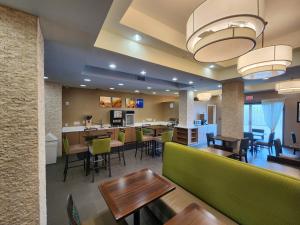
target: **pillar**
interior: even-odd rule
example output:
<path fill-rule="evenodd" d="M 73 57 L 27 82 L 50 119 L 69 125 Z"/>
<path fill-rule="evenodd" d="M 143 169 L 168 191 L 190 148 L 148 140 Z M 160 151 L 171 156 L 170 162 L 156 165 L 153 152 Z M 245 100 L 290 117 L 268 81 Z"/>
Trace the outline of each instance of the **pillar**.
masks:
<path fill-rule="evenodd" d="M 0 119 L 0 206 L 0 224 L 21 224 L 42 225 L 46 224 L 46 199 L 45 174 L 44 105 L 43 87 L 44 59 L 43 38 L 39 26 L 38 18 L 23 12 L 6 7 L 0 6 Z"/>
<path fill-rule="evenodd" d="M 228 81 L 224 82 L 222 86 L 222 95 L 221 126 L 221 135 L 224 136 L 238 138 L 243 138 L 243 128 L 244 106 L 244 84 L 243 80 L 237 79 Z"/>
<path fill-rule="evenodd" d="M 179 94 L 179 126 L 182 127 L 192 127 L 194 123 L 194 95 L 193 91 L 180 91 Z"/>

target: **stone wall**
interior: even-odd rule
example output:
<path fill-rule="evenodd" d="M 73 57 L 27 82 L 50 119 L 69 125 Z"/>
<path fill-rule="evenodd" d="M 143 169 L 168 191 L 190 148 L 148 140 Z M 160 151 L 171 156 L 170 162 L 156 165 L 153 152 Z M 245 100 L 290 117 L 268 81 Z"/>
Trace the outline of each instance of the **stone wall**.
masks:
<path fill-rule="evenodd" d="M 38 18 L 34 16 L 12 9 L 0 6 L 0 82 L 1 86 L 0 91 L 0 190 L 0 224 L 7 224 L 29 225 L 46 224 L 45 180 L 45 165 L 44 120 L 43 103 L 44 99 L 43 92 L 43 40 L 39 28 Z"/>
<path fill-rule="evenodd" d="M 58 156 L 62 156 L 62 142 L 61 138 L 62 120 L 62 86 L 59 84 L 52 82 L 45 82 L 45 130 L 47 135 L 50 132 L 55 135 L 58 139 Z"/>

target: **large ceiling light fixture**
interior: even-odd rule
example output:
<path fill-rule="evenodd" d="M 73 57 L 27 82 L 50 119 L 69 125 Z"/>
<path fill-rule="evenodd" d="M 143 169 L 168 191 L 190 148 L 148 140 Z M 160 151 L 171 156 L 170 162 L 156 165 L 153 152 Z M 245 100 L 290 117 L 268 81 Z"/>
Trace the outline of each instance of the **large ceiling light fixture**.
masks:
<path fill-rule="evenodd" d="M 289 94 L 300 93 L 300 80 L 288 80 L 290 81 L 285 81 L 277 83 L 275 87 L 276 91 L 278 91 L 278 94 Z"/>
<path fill-rule="evenodd" d="M 254 48 L 256 44 L 256 39 L 263 31 L 265 27 L 265 22 L 263 18 L 264 14 L 264 0 L 228 0 L 224 1 L 216 0 L 206 0 L 197 8 L 192 13 L 187 22 L 186 30 L 187 48 L 194 56 L 195 60 L 202 62 L 219 62 L 235 58 L 244 54 Z"/>
<path fill-rule="evenodd" d="M 197 97 L 199 101 L 209 101 L 211 99 L 212 95 L 211 93 L 207 92 L 203 93 L 201 93 L 197 94 Z"/>
<path fill-rule="evenodd" d="M 292 47 L 285 45 L 273 45 L 275 46 L 264 47 L 252 51 L 240 57 L 239 57 L 237 66 L 238 72 L 242 75 L 244 79 L 266 79 L 280 75 L 284 74 L 286 72 L 286 68 L 291 64 L 292 60 Z"/>

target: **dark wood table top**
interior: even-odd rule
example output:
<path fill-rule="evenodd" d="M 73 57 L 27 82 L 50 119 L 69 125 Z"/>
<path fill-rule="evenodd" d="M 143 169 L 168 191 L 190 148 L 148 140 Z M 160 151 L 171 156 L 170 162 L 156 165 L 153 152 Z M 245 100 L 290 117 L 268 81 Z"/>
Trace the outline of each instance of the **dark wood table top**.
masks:
<path fill-rule="evenodd" d="M 177 214 L 163 225 L 224 225 L 226 224 L 215 217 L 215 216 L 205 209 L 201 207 L 195 203 L 192 203 L 184 209 L 184 210 Z"/>
<path fill-rule="evenodd" d="M 137 210 L 175 189 L 175 186 L 166 180 L 149 169 L 142 169 L 142 170 L 132 173 L 120 178 L 105 182 L 99 185 L 99 189 L 107 204 L 116 220 L 119 220 L 133 213 Z"/>
<path fill-rule="evenodd" d="M 223 141 L 228 142 L 237 142 L 241 139 L 236 138 L 221 136 L 222 135 L 218 135 L 213 137 L 214 139 Z"/>
<path fill-rule="evenodd" d="M 218 149 L 210 147 L 206 147 L 208 148 L 198 148 L 203 151 L 212 153 L 218 155 L 226 157 L 229 157 L 235 154 L 234 152 L 231 152 Z"/>

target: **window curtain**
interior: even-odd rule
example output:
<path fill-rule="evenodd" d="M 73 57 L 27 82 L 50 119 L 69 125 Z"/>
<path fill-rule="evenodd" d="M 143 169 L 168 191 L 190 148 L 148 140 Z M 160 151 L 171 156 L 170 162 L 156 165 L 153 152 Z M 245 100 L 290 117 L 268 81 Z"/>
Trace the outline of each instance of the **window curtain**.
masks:
<path fill-rule="evenodd" d="M 264 119 L 266 123 L 266 125 L 270 128 L 271 132 L 274 132 L 277 124 L 280 118 L 281 113 L 283 112 L 284 100 L 282 99 L 274 99 L 272 100 L 263 100 L 262 103 L 262 107 L 264 115 Z"/>

